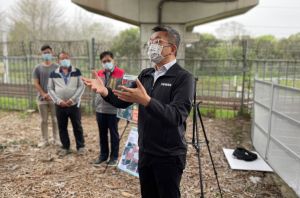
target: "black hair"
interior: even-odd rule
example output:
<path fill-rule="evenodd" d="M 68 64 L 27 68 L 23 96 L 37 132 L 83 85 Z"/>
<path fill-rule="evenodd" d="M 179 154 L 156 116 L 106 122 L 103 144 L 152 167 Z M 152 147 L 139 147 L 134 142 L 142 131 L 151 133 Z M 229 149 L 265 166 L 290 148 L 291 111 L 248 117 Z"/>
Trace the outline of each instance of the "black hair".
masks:
<path fill-rule="evenodd" d="M 52 48 L 49 46 L 51 45 L 45 44 L 41 47 L 41 51 L 43 51 L 47 49 L 50 49 L 52 52 Z"/>
<path fill-rule="evenodd" d="M 101 53 L 100 56 L 100 60 L 101 60 L 106 56 L 110 56 L 113 60 L 114 56 L 113 53 L 110 51 L 105 51 Z"/>
<path fill-rule="evenodd" d="M 168 42 L 172 44 L 176 45 L 177 49 L 179 48 L 181 37 L 180 39 L 180 34 L 176 30 L 169 26 L 157 26 L 153 28 L 153 32 L 160 32 L 158 31 L 167 32 L 168 34 Z"/>
<path fill-rule="evenodd" d="M 70 54 L 69 53 L 65 51 L 61 51 L 60 54 L 59 52 L 57 56 L 59 60 L 60 55 L 63 54 L 70 56 Z"/>

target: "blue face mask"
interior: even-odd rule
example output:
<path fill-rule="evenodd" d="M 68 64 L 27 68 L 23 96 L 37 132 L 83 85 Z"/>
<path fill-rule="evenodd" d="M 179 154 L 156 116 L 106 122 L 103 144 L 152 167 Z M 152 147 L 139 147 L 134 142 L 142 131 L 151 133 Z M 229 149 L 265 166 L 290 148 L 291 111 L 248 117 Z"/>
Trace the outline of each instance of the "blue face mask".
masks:
<path fill-rule="evenodd" d="M 44 53 L 46 54 L 42 54 L 42 57 L 44 61 L 51 61 L 52 59 L 52 54 L 48 53 Z"/>
<path fill-rule="evenodd" d="M 104 69 L 108 70 L 112 72 L 114 69 L 114 64 L 111 62 L 105 62 L 107 63 L 103 64 Z"/>
<path fill-rule="evenodd" d="M 71 66 L 71 62 L 70 59 L 65 59 L 60 61 L 60 65 L 64 67 L 70 67 Z"/>

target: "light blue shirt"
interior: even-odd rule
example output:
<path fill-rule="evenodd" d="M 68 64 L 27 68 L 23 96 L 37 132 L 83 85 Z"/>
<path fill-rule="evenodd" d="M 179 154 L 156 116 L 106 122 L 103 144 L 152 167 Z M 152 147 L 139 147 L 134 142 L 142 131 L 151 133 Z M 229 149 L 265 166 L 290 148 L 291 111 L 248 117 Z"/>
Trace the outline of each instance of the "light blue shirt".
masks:
<path fill-rule="evenodd" d="M 154 77 L 154 82 L 152 83 L 155 83 L 158 78 L 166 74 L 167 71 L 175 64 L 177 60 L 176 59 L 172 61 L 168 63 L 167 63 L 159 68 L 159 70 L 155 68 L 155 71 L 153 75 Z"/>

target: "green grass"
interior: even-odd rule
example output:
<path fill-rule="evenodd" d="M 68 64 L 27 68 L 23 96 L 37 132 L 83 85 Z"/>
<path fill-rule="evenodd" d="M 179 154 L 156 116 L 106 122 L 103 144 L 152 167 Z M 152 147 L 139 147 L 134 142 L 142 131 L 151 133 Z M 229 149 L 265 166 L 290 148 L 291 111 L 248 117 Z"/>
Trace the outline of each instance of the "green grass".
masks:
<path fill-rule="evenodd" d="M 30 107 L 29 99 L 25 98 L 4 97 L 3 97 L 0 97 L 0 109 L 5 110 L 19 110 L 36 109 L 37 111 L 37 104 L 35 100 L 33 101 L 32 102 L 32 107 Z M 85 102 L 81 104 L 81 108 L 82 112 L 88 114 L 94 112 L 91 105 L 89 103 Z M 26 112 L 25 112 L 19 116 L 21 116 L 21 118 L 26 117 Z"/>
<path fill-rule="evenodd" d="M 24 110 L 29 109 L 29 100 L 25 98 L 2 97 L 0 97 L 0 98 L 0 109 L 9 110 Z M 219 119 L 228 119 L 236 117 L 238 115 L 238 111 L 218 108 L 218 109 L 211 107 L 212 108 L 206 107 L 201 107 L 200 111 L 202 116 L 207 117 Z M 90 113 L 94 112 L 94 111 L 90 105 L 85 103 L 81 105 L 81 109 L 83 113 Z M 37 109 L 36 103 L 34 100 L 33 105 L 33 109 Z M 26 116 L 22 114 L 21 116 Z M 192 111 L 191 114 L 189 115 L 192 115 Z"/>
<path fill-rule="evenodd" d="M 292 87 L 300 89 L 300 80 L 294 80 L 296 81 L 292 80 L 279 80 L 278 84 L 283 86 Z"/>
<path fill-rule="evenodd" d="M 203 116 L 208 117 L 219 119 L 228 119 L 236 117 L 238 112 L 233 110 L 223 109 L 216 109 L 210 108 L 212 109 L 206 108 L 201 108 L 200 111 Z"/>
<path fill-rule="evenodd" d="M 200 110 L 201 115 L 204 117 L 206 117 L 218 119 L 229 119 L 234 118 L 238 116 L 238 111 L 234 110 L 225 109 L 217 108 L 201 107 Z M 193 112 L 191 112 L 190 115 L 191 117 L 193 114 Z"/>
<path fill-rule="evenodd" d="M 36 102 L 34 101 L 32 101 L 32 107 L 30 107 L 30 104 L 29 99 L 25 98 L 21 98 L 7 97 L 0 97 L 0 107 L 1 109 L 14 110 L 25 110 L 31 108 L 36 108 Z"/>

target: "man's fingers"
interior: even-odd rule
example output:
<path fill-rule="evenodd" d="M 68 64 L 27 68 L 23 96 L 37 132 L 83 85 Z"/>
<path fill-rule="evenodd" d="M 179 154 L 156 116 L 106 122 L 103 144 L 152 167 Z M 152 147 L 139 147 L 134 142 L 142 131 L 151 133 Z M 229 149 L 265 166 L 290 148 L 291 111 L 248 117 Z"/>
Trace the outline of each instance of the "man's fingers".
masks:
<path fill-rule="evenodd" d="M 87 86 L 92 86 L 93 82 L 93 79 L 83 78 L 83 83 Z"/>
<path fill-rule="evenodd" d="M 134 102 L 133 98 L 131 97 L 129 96 L 131 95 L 127 95 L 121 94 L 116 96 L 118 97 L 118 98 L 123 101 L 128 102 Z"/>
<path fill-rule="evenodd" d="M 146 91 L 144 87 L 140 81 L 139 79 L 136 80 L 137 88 L 140 88 L 143 92 L 147 92 Z"/>
<path fill-rule="evenodd" d="M 93 69 L 91 73 L 92 75 L 93 80 L 97 75 L 95 75 L 96 73 L 95 69 L 94 71 Z"/>
<path fill-rule="evenodd" d="M 86 86 L 91 86 L 93 84 L 90 82 L 85 82 L 84 84 L 88 85 Z"/>
<path fill-rule="evenodd" d="M 80 78 L 83 80 L 81 81 L 87 82 L 91 82 L 92 80 L 92 79 L 84 77 Z"/>
<path fill-rule="evenodd" d="M 117 90 L 113 90 L 113 93 L 117 96 L 121 96 L 122 95 L 122 91 Z"/>
<path fill-rule="evenodd" d="M 91 82 L 93 80 L 88 78 L 82 77 L 82 80 L 85 84 L 87 82 Z"/>
<path fill-rule="evenodd" d="M 92 85 L 92 83 L 88 82 L 84 82 L 85 85 L 89 87 L 93 86 Z"/>
<path fill-rule="evenodd" d="M 124 91 L 126 91 L 131 93 L 135 90 L 133 88 L 129 88 L 125 86 L 121 85 L 120 84 L 119 88 Z"/>
<path fill-rule="evenodd" d="M 93 77 L 97 82 L 99 84 L 103 86 L 104 86 L 104 85 L 102 80 L 96 71 L 93 71 Z"/>
<path fill-rule="evenodd" d="M 92 86 L 91 89 L 96 92 L 97 91 L 97 87 Z"/>
<path fill-rule="evenodd" d="M 143 86 L 137 77 L 136 82 L 138 88 L 144 87 Z"/>
<path fill-rule="evenodd" d="M 90 84 L 92 82 L 89 80 L 83 80 L 83 83 L 86 84 Z"/>
<path fill-rule="evenodd" d="M 122 95 L 131 96 L 132 94 L 133 93 L 125 91 L 121 90 L 123 91 L 119 90 L 113 90 L 113 93 L 116 95 Z"/>
<path fill-rule="evenodd" d="M 123 101 L 128 102 L 132 102 L 129 98 L 121 96 L 118 97 L 118 98 Z"/>
<path fill-rule="evenodd" d="M 132 98 L 132 93 L 128 92 L 121 91 L 117 90 L 113 90 L 113 93 L 118 97 L 123 97 Z"/>
<path fill-rule="evenodd" d="M 93 78 L 99 80 L 101 78 L 97 75 L 99 74 L 94 70 L 93 69 L 92 74 Z"/>

